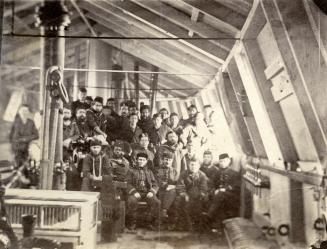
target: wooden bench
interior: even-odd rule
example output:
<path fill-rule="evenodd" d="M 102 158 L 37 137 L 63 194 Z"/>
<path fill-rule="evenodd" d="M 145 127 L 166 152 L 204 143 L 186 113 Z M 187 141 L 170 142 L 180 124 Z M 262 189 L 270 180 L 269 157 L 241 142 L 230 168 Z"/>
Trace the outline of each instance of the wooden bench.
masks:
<path fill-rule="evenodd" d="M 279 247 L 275 241 L 269 240 L 267 239 L 258 226 L 249 220 L 242 218 L 238 217 L 224 220 L 224 230 L 228 243 L 230 249 L 278 249 Z"/>

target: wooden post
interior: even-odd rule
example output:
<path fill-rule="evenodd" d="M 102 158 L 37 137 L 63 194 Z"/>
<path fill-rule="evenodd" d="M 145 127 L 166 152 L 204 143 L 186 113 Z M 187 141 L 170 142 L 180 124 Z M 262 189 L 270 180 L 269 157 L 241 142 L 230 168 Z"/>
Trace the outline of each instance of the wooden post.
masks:
<path fill-rule="evenodd" d="M 139 88 L 140 90 L 139 81 L 139 73 L 134 73 L 134 78 L 135 94 L 135 100 L 137 108 L 139 109 L 139 96 L 140 92 Z M 134 71 L 139 71 L 139 65 L 138 61 L 135 61 L 134 64 Z"/>
<path fill-rule="evenodd" d="M 0 64 L 2 61 L 2 41 L 3 25 L 3 21 L 4 5 L 4 0 L 0 0 Z"/>
<path fill-rule="evenodd" d="M 158 83 L 158 74 L 156 73 L 152 74 L 151 75 L 151 79 L 150 83 L 151 87 L 151 102 L 150 100 L 151 106 L 150 105 L 151 110 L 151 115 L 153 115 L 155 110 L 156 97 L 157 93 Z M 159 70 L 159 68 L 155 66 L 153 66 L 152 69 L 153 72 L 158 72 Z"/>
<path fill-rule="evenodd" d="M 65 29 L 70 22 L 69 15 L 65 5 L 60 1 L 45 1 L 41 7 L 38 10 L 36 18 L 36 25 L 40 27 L 42 36 L 41 43 L 45 46 L 41 51 L 42 63 L 41 67 L 43 72 L 44 77 L 40 79 L 43 87 L 44 98 L 43 113 L 41 136 L 42 149 L 41 158 L 41 176 L 40 187 L 43 189 L 52 189 L 54 163 L 61 163 L 62 159 L 63 125 L 61 112 L 59 111 L 62 106 L 62 101 L 51 98 L 49 86 L 47 86 L 47 81 L 45 73 L 50 66 L 57 66 L 62 69 L 64 66 L 65 44 L 65 39 L 57 37 L 65 35 Z"/>

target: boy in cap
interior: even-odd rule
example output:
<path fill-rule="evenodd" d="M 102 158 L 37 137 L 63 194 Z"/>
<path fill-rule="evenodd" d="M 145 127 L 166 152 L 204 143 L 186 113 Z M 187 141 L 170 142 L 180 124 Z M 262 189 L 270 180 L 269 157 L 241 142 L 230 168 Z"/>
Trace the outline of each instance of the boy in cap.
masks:
<path fill-rule="evenodd" d="M 172 206 L 175 200 L 176 196 L 176 187 L 179 176 L 179 172 L 173 166 L 173 162 L 174 154 L 167 151 L 162 154 L 161 164 L 159 168 L 156 172 L 155 175 L 158 182 L 159 188 L 158 194 L 161 202 L 161 217 L 166 219 L 168 216 L 168 212 Z"/>
<path fill-rule="evenodd" d="M 101 189 L 102 181 L 102 177 L 105 175 L 111 176 L 112 174 L 110 166 L 108 157 L 102 152 L 102 144 L 100 140 L 96 139 L 92 139 L 90 142 L 90 153 L 87 154 L 83 161 L 83 169 L 82 167 L 83 179 L 81 191 L 95 191 L 99 192 Z"/>
<path fill-rule="evenodd" d="M 200 171 L 200 164 L 198 160 L 194 157 L 192 157 L 189 162 L 189 166 L 187 170 L 181 174 L 177 187 L 178 196 L 178 209 L 181 214 L 180 216 L 185 217 L 186 227 L 184 227 L 188 230 L 193 230 L 193 228 L 201 228 L 202 223 L 201 214 L 204 210 L 205 205 L 208 199 L 208 182 L 207 178 L 204 173 Z"/>
<path fill-rule="evenodd" d="M 239 173 L 235 171 L 231 168 L 232 158 L 226 153 L 224 153 L 219 155 L 218 173 L 215 178 L 213 184 L 214 189 L 213 193 L 213 197 L 207 214 L 208 218 L 208 221 L 214 222 L 218 221 L 218 228 L 221 232 L 222 228 L 222 220 L 225 219 L 229 212 L 239 206 L 240 192 L 240 183 L 241 181 Z"/>
<path fill-rule="evenodd" d="M 135 230 L 136 224 L 138 201 L 144 201 L 147 203 L 149 210 L 147 219 L 149 223 L 149 228 L 154 229 L 153 224 L 158 225 L 158 215 L 160 203 L 156 195 L 158 190 L 157 182 L 151 170 L 146 167 L 148 158 L 147 154 L 143 152 L 139 152 L 136 156 L 137 162 L 136 168 L 131 168 L 127 176 L 127 191 L 128 195 L 127 206 L 128 211 L 127 217 L 128 223 L 127 227 L 131 230 Z"/>

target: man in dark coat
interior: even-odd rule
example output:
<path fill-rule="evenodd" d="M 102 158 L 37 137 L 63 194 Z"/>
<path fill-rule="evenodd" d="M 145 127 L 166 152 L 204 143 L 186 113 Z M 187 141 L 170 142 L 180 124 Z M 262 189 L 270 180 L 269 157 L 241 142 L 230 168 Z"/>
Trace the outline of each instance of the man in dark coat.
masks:
<path fill-rule="evenodd" d="M 143 133 L 145 133 L 149 134 L 153 126 L 153 122 L 151 117 L 150 114 L 150 107 L 147 105 L 142 105 L 140 109 L 140 120 L 138 122 L 138 126 L 142 129 Z"/>
<path fill-rule="evenodd" d="M 124 141 L 128 142 L 129 143 L 139 143 L 139 138 L 142 133 L 142 129 L 137 126 L 138 121 L 138 117 L 137 113 L 131 113 L 129 116 L 129 126 L 125 127 L 120 127 L 120 129 L 121 129 L 119 138 Z"/>
<path fill-rule="evenodd" d="M 135 168 L 131 168 L 128 174 L 127 179 L 127 188 L 128 198 L 127 202 L 128 212 L 127 219 L 128 217 L 128 229 L 134 230 L 136 226 L 137 210 L 139 200 L 140 201 L 144 201 L 147 203 L 149 210 L 147 219 L 149 227 L 153 230 L 153 225 L 158 226 L 158 215 L 160 203 L 156 195 L 158 190 L 157 182 L 151 170 L 146 167 L 148 158 L 147 154 L 141 152 L 136 155 L 137 161 L 137 165 Z"/>
<path fill-rule="evenodd" d="M 159 147 L 159 146 L 165 143 L 166 141 L 166 136 L 169 131 L 172 131 L 168 126 L 162 123 L 162 118 L 160 114 L 154 114 L 153 119 L 154 126 L 151 129 L 149 133 L 150 143 L 152 144 L 155 149 L 156 152 Z"/>
<path fill-rule="evenodd" d="M 219 155 L 219 170 L 214 181 L 214 195 L 207 214 L 209 221 L 213 222 L 218 221 L 218 229 L 222 230 L 222 223 L 223 219 L 227 218 L 228 212 L 232 210 L 239 206 L 240 192 L 240 183 L 241 181 L 239 173 L 231 169 L 232 160 L 227 153 Z"/>
<path fill-rule="evenodd" d="M 213 162 L 213 156 L 211 151 L 209 150 L 205 150 L 203 156 L 203 161 L 201 165 L 200 169 L 207 177 L 209 181 L 208 183 L 209 191 L 210 195 L 211 193 L 211 192 L 215 190 L 215 180 L 217 179 L 217 175 L 219 171 L 218 169 Z"/>
<path fill-rule="evenodd" d="M 102 151 L 102 145 L 101 141 L 93 138 L 90 142 L 90 153 L 86 155 L 83 161 L 83 168 L 82 172 L 83 174 L 82 191 L 94 191 L 99 192 L 101 191 L 102 179 L 104 175 L 111 176 L 112 174 L 111 168 L 109 163 L 109 159 Z"/>
<path fill-rule="evenodd" d="M 26 105 L 22 105 L 19 110 L 17 118 L 15 119 L 11 133 L 11 138 L 12 148 L 15 155 L 16 166 L 19 167 L 28 159 L 28 147 L 30 142 L 39 138 L 39 135 L 33 120 L 29 119 L 29 107 Z"/>
<path fill-rule="evenodd" d="M 91 130 L 86 121 L 86 109 L 82 106 L 78 106 L 76 109 L 76 117 L 74 122 L 75 122 L 77 126 L 81 137 L 85 138 L 90 137 L 92 137 L 94 133 L 93 130 Z"/>
<path fill-rule="evenodd" d="M 156 171 L 155 175 L 158 182 L 159 188 L 159 193 L 158 191 L 159 198 L 161 202 L 161 217 L 165 219 L 168 218 L 168 212 L 172 206 L 175 200 L 176 196 L 176 186 L 179 178 L 179 174 L 177 170 L 173 166 L 173 162 L 174 154 L 170 152 L 165 152 L 161 155 L 162 157 L 161 163 L 159 169 Z M 170 212 L 170 214 L 174 215 L 174 212 Z"/>
<path fill-rule="evenodd" d="M 76 110 L 78 106 L 83 107 L 88 110 L 89 106 L 86 101 L 87 93 L 87 91 L 85 87 L 80 87 L 82 88 L 79 88 L 78 96 L 78 100 L 72 102 L 71 108 L 72 110 L 72 114 L 74 118 L 76 114 Z"/>
<path fill-rule="evenodd" d="M 188 170 L 184 171 L 181 175 L 177 186 L 178 198 L 178 209 L 180 213 L 179 217 L 183 218 L 184 224 L 184 228 L 188 230 L 199 229 L 202 227 L 202 223 L 201 214 L 205 209 L 205 205 L 208 199 L 208 180 L 204 173 L 200 171 L 200 163 L 196 158 L 192 158 L 190 161 Z"/>
<path fill-rule="evenodd" d="M 140 152 L 146 153 L 148 156 L 148 160 L 147 165 L 148 169 L 152 170 L 153 172 L 154 168 L 154 162 L 153 164 L 154 159 L 154 155 L 153 151 L 149 148 L 149 137 L 147 133 L 141 133 L 139 137 L 139 143 L 135 144 L 131 144 L 133 152 L 132 153 L 132 164 L 135 165 L 136 165 L 136 155 Z"/>
<path fill-rule="evenodd" d="M 113 149 L 113 153 L 112 158 L 109 159 L 109 163 L 112 171 L 113 173 L 114 180 L 122 182 L 126 181 L 127 174 L 129 170 L 130 166 L 128 161 L 124 156 L 124 144 L 122 141 L 118 140 L 114 142 Z"/>
<path fill-rule="evenodd" d="M 101 97 L 96 97 L 94 100 L 93 104 L 90 109 L 87 110 L 86 115 L 86 120 L 90 130 L 91 130 L 97 135 L 102 135 L 106 138 L 107 136 L 105 132 L 106 130 L 106 126 L 107 120 L 105 116 L 102 111 L 103 107 L 103 98 Z"/>

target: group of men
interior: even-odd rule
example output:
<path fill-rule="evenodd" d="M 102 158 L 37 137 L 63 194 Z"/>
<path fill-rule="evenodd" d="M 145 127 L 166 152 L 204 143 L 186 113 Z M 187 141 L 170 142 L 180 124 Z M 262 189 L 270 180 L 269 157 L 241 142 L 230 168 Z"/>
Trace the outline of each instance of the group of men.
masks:
<path fill-rule="evenodd" d="M 173 229 L 194 230 L 198 228 L 203 229 L 204 225 L 211 229 L 217 224 L 219 229 L 225 212 L 238 205 L 240 182 L 239 173 L 232 168 L 232 158 L 226 153 L 220 154 L 218 164 L 214 164 L 213 154 L 208 148 L 208 138 L 215 132 L 212 106 L 205 106 L 205 116 L 198 112 L 196 106 L 192 105 L 188 108 L 189 118 L 181 121 L 177 113 L 169 114 L 165 107 L 151 117 L 149 105 L 140 105 L 140 115 L 136 104 L 132 102 L 124 102 L 120 104 L 119 115 L 116 111 L 115 99 L 108 99 L 104 106 L 102 97 L 88 98 L 86 88 L 81 88 L 79 92 L 79 99 L 64 109 L 64 159 L 68 160 L 72 152 L 72 145 L 78 138 L 83 137 L 88 141 L 90 150 L 82 161 L 80 183 L 75 179 L 73 184 L 69 184 L 70 178 L 66 179 L 69 190 L 100 191 L 104 180 L 108 176 L 112 176 L 114 181 L 127 184 L 118 185 L 117 198 L 126 201 L 127 214 L 126 219 L 126 226 L 131 230 L 135 230 L 137 223 L 139 203 L 147 203 L 146 222 L 151 229 L 157 229 L 164 224 Z M 200 148 L 205 148 L 201 161 L 197 153 Z M 206 131 L 202 131 L 205 125 Z"/>

